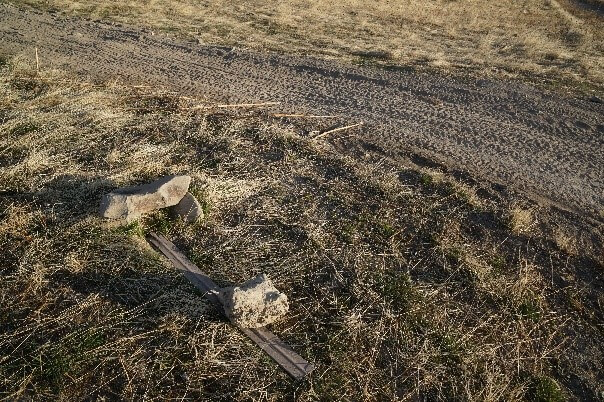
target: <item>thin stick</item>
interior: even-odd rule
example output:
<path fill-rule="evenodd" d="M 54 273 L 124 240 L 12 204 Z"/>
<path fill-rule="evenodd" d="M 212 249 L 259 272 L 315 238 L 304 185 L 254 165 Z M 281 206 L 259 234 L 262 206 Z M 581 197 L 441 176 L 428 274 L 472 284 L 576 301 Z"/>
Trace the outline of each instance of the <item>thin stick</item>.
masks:
<path fill-rule="evenodd" d="M 39 60 L 38 53 L 38 49 L 36 46 L 35 50 L 36 64 L 36 69 L 38 73 L 39 71 Z"/>
<path fill-rule="evenodd" d="M 363 125 L 363 122 L 355 124 L 337 128 L 320 133 L 313 137 L 312 139 L 318 139 L 318 138 L 326 136 L 326 135 L 356 127 Z"/>
<path fill-rule="evenodd" d="M 263 102 L 265 103 L 261 103 L 233 104 L 229 104 L 217 105 L 214 107 L 221 108 L 226 108 L 249 107 L 270 106 L 278 105 L 281 103 L 279 102 Z"/>
<path fill-rule="evenodd" d="M 311 118 L 336 118 L 341 116 L 335 115 L 315 115 L 295 114 L 280 114 L 278 113 L 271 116 L 276 117 L 280 117 L 278 118 L 285 117 L 292 117 Z"/>
<path fill-rule="evenodd" d="M 234 108 L 255 107 L 270 106 L 279 105 L 281 102 L 264 102 L 262 103 L 252 103 L 232 104 L 210 105 L 202 105 L 196 106 L 189 108 L 192 110 L 200 109 L 223 108 Z"/>

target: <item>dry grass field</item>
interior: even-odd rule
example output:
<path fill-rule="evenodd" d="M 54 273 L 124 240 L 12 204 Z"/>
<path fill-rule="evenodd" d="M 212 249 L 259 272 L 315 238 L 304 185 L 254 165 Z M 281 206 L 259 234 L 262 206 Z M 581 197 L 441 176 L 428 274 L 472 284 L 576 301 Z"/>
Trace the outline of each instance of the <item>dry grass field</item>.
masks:
<path fill-rule="evenodd" d="M 311 133 L 329 124 L 320 119 L 276 118 L 267 110 L 192 109 L 200 101 L 148 88 L 123 86 L 119 82 L 91 85 L 57 71 L 37 71 L 19 59 L 2 60 L 0 72 L 0 400 L 148 399 L 213 400 L 518 400 L 549 401 L 601 399 L 604 391 L 601 367 L 604 352 L 602 304 L 603 240 L 601 225 L 542 206 L 498 187 L 461 177 L 439 165 L 395 164 L 382 154 L 355 143 L 345 132 L 313 140 Z M 144 234 L 153 229 L 171 238 L 196 264 L 222 284 L 239 282 L 265 271 L 290 298 L 289 318 L 270 328 L 318 367 L 306 382 L 292 383 L 268 358 L 223 319 L 184 278 L 146 244 Z M 188 226 L 160 212 L 126 226 L 112 226 L 95 215 L 101 195 L 117 186 L 141 183 L 172 172 L 192 175 L 195 195 L 202 200 L 207 216 L 202 222 Z M 333 142 L 350 141 L 350 154 L 334 152 Z"/>
<path fill-rule="evenodd" d="M 341 59 L 358 63 L 435 68 L 446 72 L 529 78 L 533 82 L 545 81 L 583 88 L 603 87 L 604 78 L 604 3 L 599 0 L 582 1 L 566 0 L 508 0 L 496 1 L 460 0 L 340 1 L 305 0 L 277 1 L 248 0 L 233 2 L 214 0 L 135 1 L 49 0 L 18 0 L 39 7 L 48 7 L 93 18 L 101 18 L 150 27 L 160 34 L 166 33 L 193 37 L 204 43 L 289 52 Z"/>

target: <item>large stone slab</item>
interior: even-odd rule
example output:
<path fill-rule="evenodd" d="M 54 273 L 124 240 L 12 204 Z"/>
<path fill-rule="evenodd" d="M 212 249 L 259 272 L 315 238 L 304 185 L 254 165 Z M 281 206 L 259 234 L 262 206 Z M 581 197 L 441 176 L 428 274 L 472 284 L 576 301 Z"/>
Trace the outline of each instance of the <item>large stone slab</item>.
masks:
<path fill-rule="evenodd" d="M 183 219 L 185 222 L 192 223 L 199 219 L 203 218 L 204 214 L 202 207 L 198 200 L 190 193 L 187 192 L 180 202 L 172 208 L 172 212 Z"/>
<path fill-rule="evenodd" d="M 220 296 L 222 300 L 226 316 L 236 325 L 245 328 L 256 328 L 264 326 L 274 322 L 286 314 L 289 308 L 287 296 L 276 289 L 273 285 L 271 280 L 264 274 L 260 274 L 254 278 L 245 282 L 238 286 L 223 288 L 220 292 Z"/>
<path fill-rule="evenodd" d="M 148 184 L 137 186 L 121 188 L 104 195 L 100 205 L 99 213 L 102 217 L 113 219 L 124 219 L 129 222 L 133 221 L 144 214 L 162 208 L 177 205 L 187 193 L 191 178 L 190 176 L 182 175 L 176 175 L 172 176 L 167 176 Z"/>

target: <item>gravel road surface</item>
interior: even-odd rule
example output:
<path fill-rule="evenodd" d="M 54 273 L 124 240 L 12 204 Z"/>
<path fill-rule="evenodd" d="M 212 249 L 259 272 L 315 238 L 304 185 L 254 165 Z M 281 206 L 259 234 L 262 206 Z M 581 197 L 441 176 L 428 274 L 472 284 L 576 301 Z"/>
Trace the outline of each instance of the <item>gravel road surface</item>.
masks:
<path fill-rule="evenodd" d="M 569 97 L 537 89 L 523 83 L 488 79 L 463 79 L 422 72 L 353 66 L 331 61 L 203 45 L 196 42 L 171 38 L 144 29 L 73 17 L 0 3 L 0 55 L 22 54 L 34 57 L 34 47 L 38 48 L 42 66 L 52 66 L 87 75 L 95 79 L 119 78 L 127 82 L 157 85 L 219 102 L 281 102 L 280 110 L 343 115 L 353 123 L 361 121 L 366 123 L 360 134 L 364 140 L 389 151 L 416 150 L 474 175 L 507 185 L 537 198 L 551 201 L 560 206 L 600 218 L 604 205 L 604 105 L 596 99 Z"/>

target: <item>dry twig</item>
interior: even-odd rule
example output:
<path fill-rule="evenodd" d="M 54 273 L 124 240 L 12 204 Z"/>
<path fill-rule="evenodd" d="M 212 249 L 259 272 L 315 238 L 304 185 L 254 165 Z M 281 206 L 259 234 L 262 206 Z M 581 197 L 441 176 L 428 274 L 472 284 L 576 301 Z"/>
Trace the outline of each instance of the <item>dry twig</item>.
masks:
<path fill-rule="evenodd" d="M 337 118 L 341 116 L 335 115 L 316 115 L 296 114 L 291 114 L 275 113 L 277 114 L 272 114 L 272 117 L 284 118 L 285 117 L 291 117 L 310 118 Z"/>
<path fill-rule="evenodd" d="M 191 110 L 207 109 L 218 108 L 235 108 L 258 107 L 273 106 L 281 104 L 278 102 L 263 102 L 261 103 L 251 103 L 231 104 L 209 105 L 200 105 L 189 108 Z"/>
<path fill-rule="evenodd" d="M 318 134 L 313 137 L 312 139 L 317 139 L 333 133 L 338 132 L 357 127 L 361 126 L 364 124 L 361 122 L 355 124 L 341 127 L 325 131 Z"/>

